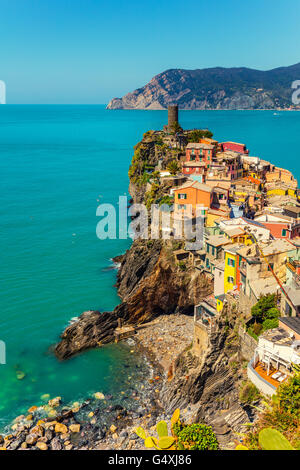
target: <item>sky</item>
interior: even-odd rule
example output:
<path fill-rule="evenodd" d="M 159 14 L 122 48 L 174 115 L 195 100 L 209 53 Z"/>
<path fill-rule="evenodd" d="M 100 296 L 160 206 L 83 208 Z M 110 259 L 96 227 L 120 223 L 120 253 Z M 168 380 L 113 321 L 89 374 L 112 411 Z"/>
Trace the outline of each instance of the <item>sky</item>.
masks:
<path fill-rule="evenodd" d="M 229 67 L 244 66 L 265 70 L 281 66 L 287 66 L 300 62 L 299 46 L 300 42 L 300 0 L 154 0 L 150 1 L 142 0 L 0 0 L 0 79 L 6 83 L 7 103 L 16 104 L 30 103 L 71 104 L 104 104 L 114 97 L 119 97 L 144 85 L 155 75 L 171 68 L 197 69 L 218 66 Z"/>

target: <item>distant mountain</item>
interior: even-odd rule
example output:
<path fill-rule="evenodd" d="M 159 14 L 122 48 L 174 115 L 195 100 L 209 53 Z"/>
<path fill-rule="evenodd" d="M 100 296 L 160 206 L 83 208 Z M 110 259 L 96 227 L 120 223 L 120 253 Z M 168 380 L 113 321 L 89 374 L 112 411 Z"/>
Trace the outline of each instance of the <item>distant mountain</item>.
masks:
<path fill-rule="evenodd" d="M 127 94 L 122 98 L 113 98 L 106 108 L 110 109 L 164 109 L 170 104 L 178 103 L 180 109 L 264 109 L 287 108 L 292 107 L 292 92 L 291 85 L 293 81 L 300 80 L 300 63 L 292 66 L 278 68 L 267 71 L 263 71 L 246 68 L 223 68 L 219 67 L 206 69 L 189 70 L 179 69 L 171 69 L 157 75 L 145 86 Z"/>

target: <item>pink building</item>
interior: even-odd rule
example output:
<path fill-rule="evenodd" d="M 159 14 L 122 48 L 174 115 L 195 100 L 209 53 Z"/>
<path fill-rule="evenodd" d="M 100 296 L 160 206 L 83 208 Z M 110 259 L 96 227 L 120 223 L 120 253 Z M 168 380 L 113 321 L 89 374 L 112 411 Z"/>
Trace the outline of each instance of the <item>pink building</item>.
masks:
<path fill-rule="evenodd" d="M 229 142 L 225 142 L 221 143 L 221 147 L 223 152 L 228 151 L 232 151 L 237 152 L 248 155 L 249 154 L 249 150 L 247 149 L 245 144 L 228 141 Z"/>
<path fill-rule="evenodd" d="M 189 143 L 186 148 L 186 162 L 200 162 L 205 163 L 205 166 L 209 168 L 209 166 L 214 158 L 215 156 L 215 146 L 210 144 L 200 143 Z"/>

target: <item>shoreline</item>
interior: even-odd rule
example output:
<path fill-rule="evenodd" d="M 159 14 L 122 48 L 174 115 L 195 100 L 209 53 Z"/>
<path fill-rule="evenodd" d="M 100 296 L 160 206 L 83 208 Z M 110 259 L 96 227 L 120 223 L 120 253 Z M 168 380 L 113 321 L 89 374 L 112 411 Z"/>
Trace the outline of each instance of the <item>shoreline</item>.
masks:
<path fill-rule="evenodd" d="M 149 369 L 142 382 L 131 384 L 125 391 L 120 393 L 119 399 L 112 399 L 110 395 L 105 396 L 100 392 L 84 399 L 81 403 L 75 402 L 71 405 L 65 405 L 61 397 L 50 398 L 46 404 L 40 406 L 32 405 L 24 415 L 17 416 L 12 423 L 6 427 L 5 432 L 0 438 L 0 449 L 14 450 L 18 449 L 25 450 L 42 448 L 42 450 L 97 450 L 144 449 L 144 441 L 134 433 L 134 429 L 141 426 L 149 430 L 154 429 L 157 422 L 163 419 L 170 421 L 171 415 L 164 412 L 161 394 L 162 390 L 169 378 L 173 360 L 191 344 L 192 336 L 193 316 L 175 314 L 171 315 L 163 315 L 149 326 L 136 332 L 133 337 L 123 340 L 131 349 L 130 353 L 141 355 L 148 363 Z M 189 335 L 183 327 L 184 334 L 178 335 L 179 329 L 184 322 L 189 328 Z M 131 394 L 131 406 L 123 406 L 122 400 Z M 183 415 L 187 420 L 191 419 L 191 410 L 182 410 Z M 170 347 L 170 357 L 169 361 L 161 360 Z M 157 343 L 161 343 L 161 347 L 157 347 Z M 165 340 L 170 337 L 169 343 Z M 63 430 L 57 432 L 59 428 Z"/>

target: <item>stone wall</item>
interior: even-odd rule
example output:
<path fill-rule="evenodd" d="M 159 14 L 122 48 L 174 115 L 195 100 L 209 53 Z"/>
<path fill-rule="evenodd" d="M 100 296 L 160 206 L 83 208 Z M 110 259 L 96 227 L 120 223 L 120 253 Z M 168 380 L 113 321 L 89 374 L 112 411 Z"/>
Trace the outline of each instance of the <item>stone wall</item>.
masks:
<path fill-rule="evenodd" d="M 257 346 L 257 341 L 246 332 L 242 326 L 239 326 L 238 335 L 239 333 L 240 343 L 240 357 L 245 359 L 249 361 L 253 358 L 254 352 Z"/>
<path fill-rule="evenodd" d="M 195 323 L 194 321 L 194 331 L 193 350 L 195 355 L 199 357 L 200 357 L 204 356 L 207 351 L 209 343 L 209 340 L 206 328 L 196 321 Z"/>

